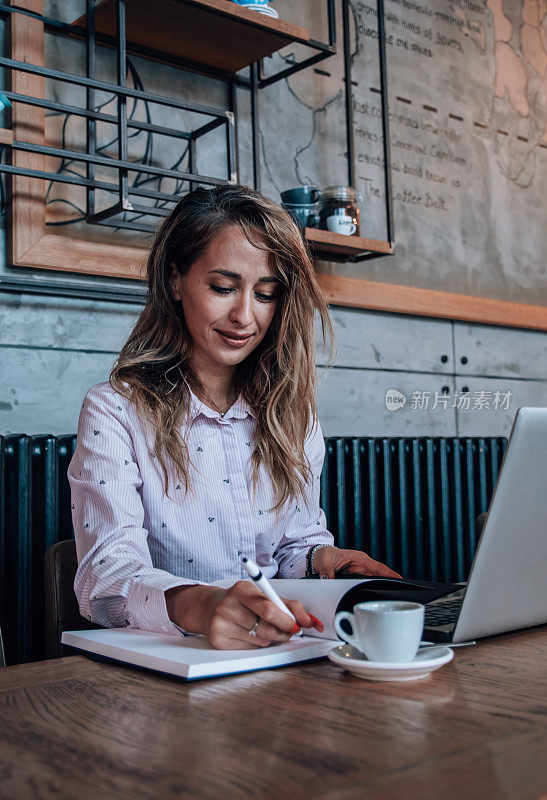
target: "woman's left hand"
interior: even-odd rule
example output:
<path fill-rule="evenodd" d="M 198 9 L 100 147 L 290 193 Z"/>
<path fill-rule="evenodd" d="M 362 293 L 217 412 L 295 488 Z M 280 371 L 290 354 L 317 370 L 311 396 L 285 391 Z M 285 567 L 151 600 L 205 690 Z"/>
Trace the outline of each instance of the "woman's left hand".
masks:
<path fill-rule="evenodd" d="M 373 559 L 365 553 L 359 551 L 326 546 L 316 550 L 313 557 L 314 567 L 321 577 L 334 578 L 336 573 L 342 571 L 350 573 L 362 574 L 381 577 L 400 578 L 403 577 L 382 563 Z"/>

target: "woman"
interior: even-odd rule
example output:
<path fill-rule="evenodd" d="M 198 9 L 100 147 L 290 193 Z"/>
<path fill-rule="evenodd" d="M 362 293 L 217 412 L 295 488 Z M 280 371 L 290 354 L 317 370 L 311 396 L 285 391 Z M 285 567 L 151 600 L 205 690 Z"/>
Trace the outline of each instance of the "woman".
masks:
<path fill-rule="evenodd" d="M 326 304 L 298 229 L 280 206 L 245 187 L 232 185 L 210 189 L 198 188 L 181 200 L 158 232 L 146 263 L 150 296 L 108 380 L 89 389 L 80 414 L 77 448 L 69 468 L 74 526 L 79 565 L 74 586 L 83 616 L 106 627 L 123 625 L 181 635 L 186 631 L 203 633 L 216 648 L 252 648 L 289 639 L 295 623 L 243 578 L 242 554 L 258 562 L 266 576 L 303 577 L 307 569 L 329 578 L 342 567 L 355 572 L 392 576 L 397 575 L 362 552 L 336 549 L 319 506 L 319 481 L 325 451 L 314 398 L 314 311 L 319 311 L 324 333 L 331 330 Z M 287 602 L 299 626 L 323 628 L 299 603 Z M 234 586 L 226 591 L 210 584 L 220 578 L 234 578 Z"/>

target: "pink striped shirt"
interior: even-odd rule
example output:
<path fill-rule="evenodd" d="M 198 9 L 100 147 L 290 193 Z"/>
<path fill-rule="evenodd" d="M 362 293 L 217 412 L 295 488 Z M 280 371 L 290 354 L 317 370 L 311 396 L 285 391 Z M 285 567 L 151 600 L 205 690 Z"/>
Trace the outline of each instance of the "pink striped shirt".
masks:
<path fill-rule="evenodd" d="M 320 477 L 325 451 L 321 428 L 317 424 L 308 436 L 305 447 L 314 479 L 306 490 L 306 500 L 286 504 L 278 518 L 269 510 L 274 504 L 273 484 L 262 467 L 255 496 L 252 489 L 251 456 L 254 445 L 254 414 L 241 396 L 223 417 L 191 395 L 190 421 L 182 430 L 189 451 L 192 492 L 185 493 L 183 487 L 174 480 L 167 498 L 164 493 L 162 472 L 152 452 L 153 432 L 141 424 L 132 403 L 114 391 L 107 382 L 92 387 L 86 395 L 80 414 L 76 450 L 68 470 L 72 499 L 72 514 L 79 564 L 74 585 L 82 616 L 105 627 L 130 627 L 181 635 L 180 629 L 168 618 L 164 594 L 167 589 L 181 585 L 208 583 L 225 578 L 247 578 L 240 563 L 243 554 L 258 562 L 267 576 L 302 577 L 305 573 L 306 554 L 313 543 L 333 544 L 333 536 L 327 531 L 325 516 L 319 506 Z"/>

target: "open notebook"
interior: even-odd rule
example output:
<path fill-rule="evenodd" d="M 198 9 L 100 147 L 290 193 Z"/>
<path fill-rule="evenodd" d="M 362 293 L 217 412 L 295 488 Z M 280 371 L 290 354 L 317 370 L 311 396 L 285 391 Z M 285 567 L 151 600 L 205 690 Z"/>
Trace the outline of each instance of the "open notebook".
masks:
<path fill-rule="evenodd" d="M 302 661 L 323 657 L 340 642 L 333 628 L 334 614 L 340 610 L 351 610 L 356 603 L 376 599 L 402 599 L 428 602 L 459 587 L 446 584 L 431 584 L 415 581 L 403 581 L 395 579 L 362 579 L 313 580 L 274 579 L 269 582 L 282 598 L 298 600 L 324 622 L 325 630 L 321 634 L 314 630 L 306 631 L 304 637 L 294 637 L 287 643 L 249 650 L 215 650 L 202 635 L 179 637 L 126 628 L 63 632 L 61 640 L 64 644 L 102 656 L 134 665 L 163 672 L 190 680 L 282 666 Z M 231 586 L 234 581 L 226 580 L 215 583 L 225 589 Z"/>

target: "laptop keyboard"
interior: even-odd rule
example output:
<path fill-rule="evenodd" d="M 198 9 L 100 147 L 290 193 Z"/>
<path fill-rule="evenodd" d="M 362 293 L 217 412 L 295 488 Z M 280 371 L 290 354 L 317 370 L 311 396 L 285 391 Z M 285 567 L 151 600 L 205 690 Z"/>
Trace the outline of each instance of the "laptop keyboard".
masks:
<path fill-rule="evenodd" d="M 434 627 L 453 623 L 457 620 L 463 600 L 461 597 L 453 600 L 448 600 L 432 606 L 426 606 L 425 611 L 425 627 Z"/>

